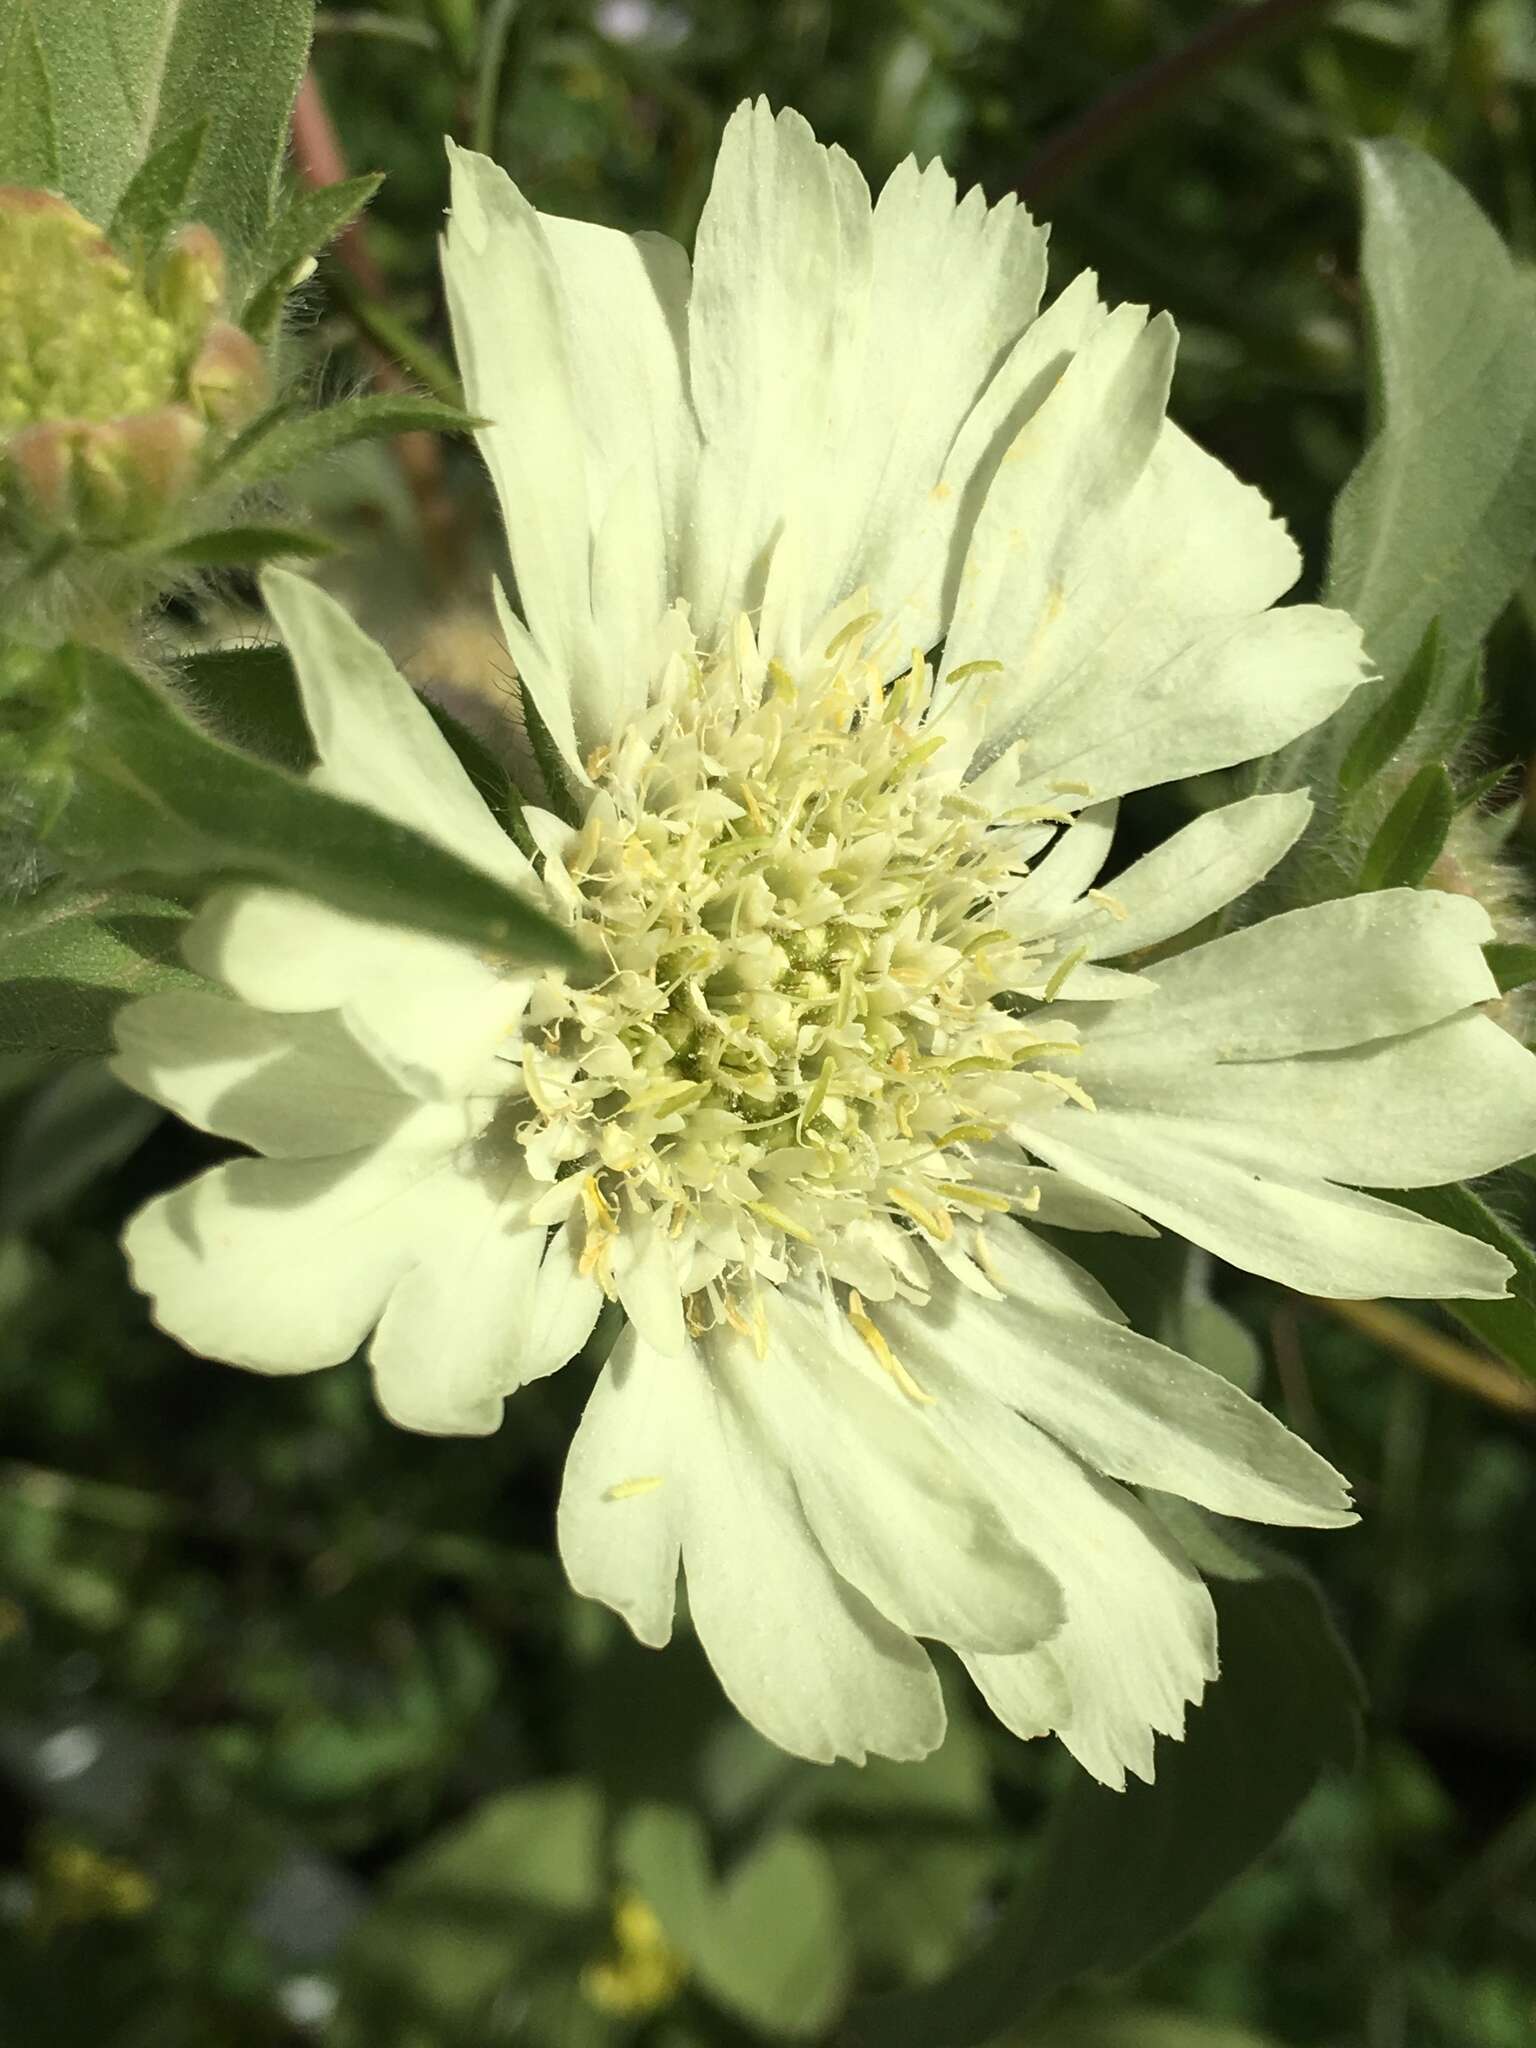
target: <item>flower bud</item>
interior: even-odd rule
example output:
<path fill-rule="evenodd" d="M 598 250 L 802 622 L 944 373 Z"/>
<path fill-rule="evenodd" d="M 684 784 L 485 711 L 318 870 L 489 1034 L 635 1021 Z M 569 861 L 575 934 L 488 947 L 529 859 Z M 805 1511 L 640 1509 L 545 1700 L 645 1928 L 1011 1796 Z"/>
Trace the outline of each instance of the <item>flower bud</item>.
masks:
<path fill-rule="evenodd" d="M 29 520 L 41 532 L 55 534 L 73 532 L 75 523 L 75 500 L 74 481 L 76 429 L 73 422 L 52 422 L 27 428 L 12 435 L 4 449 L 6 474 Z"/>
<path fill-rule="evenodd" d="M 224 307 L 226 284 L 225 256 L 217 237 L 206 227 L 196 223 L 178 232 L 160 262 L 155 280 L 155 297 L 159 310 L 191 347 L 195 345 Z"/>
<path fill-rule="evenodd" d="M 233 324 L 221 322 L 211 327 L 187 375 L 188 397 L 205 419 L 224 428 L 237 426 L 257 409 L 265 394 L 267 381 L 265 358 L 257 343 Z"/>

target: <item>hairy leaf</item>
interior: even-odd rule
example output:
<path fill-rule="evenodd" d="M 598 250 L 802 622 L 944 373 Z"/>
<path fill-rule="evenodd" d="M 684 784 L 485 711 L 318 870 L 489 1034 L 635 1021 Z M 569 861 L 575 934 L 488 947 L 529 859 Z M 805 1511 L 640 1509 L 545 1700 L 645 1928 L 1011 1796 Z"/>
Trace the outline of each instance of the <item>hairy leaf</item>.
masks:
<path fill-rule="evenodd" d="M 1384 683 L 1359 691 L 1345 718 L 1358 726 L 1402 676 L 1433 619 L 1438 619 L 1442 672 L 1458 677 L 1525 574 L 1536 546 L 1536 296 L 1494 228 L 1455 179 L 1412 145 L 1388 138 L 1358 146 L 1365 217 L 1361 270 L 1370 305 L 1376 373 L 1375 437 L 1335 506 L 1327 598 L 1358 618 Z"/>
<path fill-rule="evenodd" d="M 259 339 L 267 339 L 275 329 L 298 268 L 339 234 L 364 208 L 382 181 L 382 174 L 373 174 L 330 185 L 294 196 L 274 222 L 254 261 L 255 282 L 242 316 L 242 324 Z"/>
<path fill-rule="evenodd" d="M 0 181 L 54 186 L 100 224 L 109 223 L 145 159 L 200 118 L 208 122 L 207 142 L 184 196 L 187 214 L 211 226 L 237 257 L 255 247 L 267 229 L 291 113 L 307 52 L 312 20 L 312 0 L 261 0 L 261 5 L 231 5 L 228 0 L 0 0 Z"/>
<path fill-rule="evenodd" d="M 407 396 L 359 396 L 313 412 L 296 413 L 290 408 L 278 408 L 247 430 L 231 448 L 219 472 L 226 481 L 244 484 L 280 476 L 356 442 L 415 431 L 450 433 L 469 432 L 479 423 L 473 417 L 430 398 Z"/>
<path fill-rule="evenodd" d="M 204 115 L 180 128 L 156 148 L 137 169 L 117 206 L 108 230 L 115 244 L 122 250 L 143 256 L 152 255 L 175 227 L 187 221 L 189 202 L 207 142 L 208 120 Z"/>
<path fill-rule="evenodd" d="M 267 763 L 241 755 L 189 722 L 170 701 L 127 666 L 93 650 L 71 646 L 52 659 L 77 708 L 62 758 L 64 791 L 41 835 L 59 859 L 91 879 L 143 873 L 195 878 L 202 884 L 230 878 L 256 878 L 311 895 L 358 916 L 406 925 L 517 958 L 575 963 L 578 956 L 568 933 L 512 890 L 419 833 L 367 807 L 333 796 Z"/>
<path fill-rule="evenodd" d="M 179 962 L 179 946 L 188 911 L 170 899 L 141 893 L 69 888 L 55 890 L 8 915 L 0 926 L 0 1054 L 39 1053 L 68 1059 L 112 1050 L 112 1018 L 122 1003 L 132 997 L 168 989 L 203 987 L 201 980 Z"/>
<path fill-rule="evenodd" d="M 1339 784 L 1345 794 L 1354 794 L 1374 779 L 1409 741 L 1427 704 L 1439 668 L 1439 622 L 1432 620 L 1399 684 L 1389 692 L 1360 729 L 1339 767 Z"/>
<path fill-rule="evenodd" d="M 164 558 L 181 565 L 202 568 L 254 568 L 282 558 L 317 559 L 335 551 L 335 543 L 310 530 L 277 524 L 246 524 L 205 531 L 179 539 L 163 550 Z"/>
<path fill-rule="evenodd" d="M 1455 1299 L 1443 1302 L 1440 1307 L 1526 1375 L 1536 1378 L 1536 1253 L 1481 1197 L 1465 1186 L 1452 1185 L 1425 1189 L 1384 1192 L 1384 1199 L 1487 1243 L 1510 1260 L 1514 1269 L 1506 1298 L 1489 1301 Z"/>
<path fill-rule="evenodd" d="M 1373 839 L 1360 868 L 1360 888 L 1365 891 L 1420 884 L 1442 851 L 1455 814 L 1455 792 L 1446 768 L 1440 762 L 1429 762 L 1413 777 L 1394 802 Z"/>

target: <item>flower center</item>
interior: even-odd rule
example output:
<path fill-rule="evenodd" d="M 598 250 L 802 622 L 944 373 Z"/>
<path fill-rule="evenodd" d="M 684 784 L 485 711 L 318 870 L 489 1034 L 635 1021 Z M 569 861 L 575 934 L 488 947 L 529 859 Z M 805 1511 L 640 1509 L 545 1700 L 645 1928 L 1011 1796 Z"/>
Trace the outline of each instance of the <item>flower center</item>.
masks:
<path fill-rule="evenodd" d="M 1011 1204 L 975 1179 L 974 1155 L 1008 1124 L 1022 1083 L 1075 1089 L 1055 1064 L 1075 1049 L 1029 1021 L 1056 968 L 1051 941 L 1019 943 L 1007 928 L 1007 899 L 1025 870 L 1022 848 L 1057 811 L 992 816 L 943 761 L 944 728 L 924 726 L 933 684 L 923 657 L 887 686 L 888 664 L 863 651 L 874 616 L 834 621 L 821 654 L 799 677 L 760 657 L 744 620 L 726 654 L 701 662 L 689 643 L 673 652 L 649 710 L 590 766 L 596 787 L 584 822 L 546 871 L 612 972 L 585 990 L 551 977 L 536 992 L 525 1027 L 524 1076 L 532 1114 L 518 1131 L 534 1173 L 557 1184 L 536 1215 L 585 1208 L 589 1267 L 603 1277 L 612 1241 L 636 1215 L 649 1216 L 670 1246 L 694 1326 L 751 1316 L 755 1275 L 775 1281 L 808 1259 L 865 1291 L 924 1291 L 924 1246 L 944 1253 L 959 1229 Z"/>

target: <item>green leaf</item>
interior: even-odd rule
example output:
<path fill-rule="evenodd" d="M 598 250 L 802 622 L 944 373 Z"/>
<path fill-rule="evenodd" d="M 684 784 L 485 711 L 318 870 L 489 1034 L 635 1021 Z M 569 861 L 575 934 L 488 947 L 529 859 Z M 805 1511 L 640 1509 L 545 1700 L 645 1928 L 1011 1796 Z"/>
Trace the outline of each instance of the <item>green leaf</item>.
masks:
<path fill-rule="evenodd" d="M 1508 1258 L 1514 1268 L 1507 1298 L 1488 1301 L 1457 1299 L 1441 1302 L 1440 1307 L 1522 1372 L 1536 1379 L 1536 1252 L 1478 1195 L 1465 1186 L 1453 1185 L 1408 1191 L 1380 1191 L 1384 1199 L 1488 1244 Z"/>
<path fill-rule="evenodd" d="M 602 1808 L 594 1787 L 574 1780 L 534 1785 L 492 1798 L 395 1868 L 376 1907 L 354 1930 L 343 1961 L 349 1983 L 386 2009 L 398 2008 L 436 2028 L 462 2026 L 483 2016 L 495 1993 L 513 1980 L 525 1988 L 529 1972 L 569 1920 L 595 1918 L 606 1903 L 601 1847 Z"/>
<path fill-rule="evenodd" d="M 1406 786 L 1391 807 L 1373 839 L 1360 867 L 1359 889 L 1368 892 L 1399 886 L 1417 886 L 1426 876 L 1443 848 L 1456 812 L 1455 791 L 1444 765 L 1437 761 L 1427 763 Z"/>
<path fill-rule="evenodd" d="M 0 0 L 0 182 L 58 189 L 62 182 L 63 147 L 47 46 L 39 18 L 39 0 Z"/>
<path fill-rule="evenodd" d="M 300 772 L 312 767 L 317 757 L 290 656 L 281 642 L 207 651 L 182 657 L 176 665 L 176 675 L 202 718 L 224 739 L 244 751 Z"/>
<path fill-rule="evenodd" d="M 1427 705 L 1438 668 L 1440 635 L 1438 620 L 1431 621 L 1400 682 L 1382 701 L 1356 735 L 1339 768 L 1338 783 L 1345 795 L 1355 794 L 1376 777 L 1409 741 Z"/>
<path fill-rule="evenodd" d="M 825 1852 L 807 1836 L 784 1828 L 761 1839 L 718 1884 L 711 1869 L 704 1830 L 698 1816 L 681 1807 L 656 1804 L 638 1808 L 620 1831 L 615 1853 L 622 1872 L 659 1918 L 670 1941 L 686 1956 L 700 1984 L 729 2011 L 774 2033 L 801 2036 L 822 2034 L 845 1999 L 849 1960 L 835 1883 Z"/>
<path fill-rule="evenodd" d="M 179 947 L 188 912 L 174 901 L 146 894 L 70 888 L 55 889 L 0 921 L 0 1053 L 40 1052 L 56 1058 L 99 1054 L 113 1049 L 112 1018 L 122 1003 L 132 997 L 168 989 L 204 987 L 201 979 L 179 963 Z"/>
<path fill-rule="evenodd" d="M 1156 1782 L 1115 1793 L 1079 1775 L 1056 1807 L 1028 1875 L 976 1954 L 931 1987 L 877 1999 L 855 2010 L 847 2037 L 858 2048 L 976 2048 L 1037 2012 L 1046 2000 L 1087 1972 L 1124 1972 L 1177 1935 L 1270 1844 L 1329 1765 L 1352 1762 L 1359 1737 L 1359 1685 L 1354 1669 L 1309 1580 L 1291 1574 L 1216 1585 L 1222 1676 L 1190 1716 L 1184 1742 L 1159 1741 Z"/>
<path fill-rule="evenodd" d="M 1459 677 L 1527 571 L 1536 542 L 1536 296 L 1494 228 L 1453 176 L 1402 140 L 1386 139 L 1357 146 L 1364 205 L 1363 280 L 1370 307 L 1376 374 L 1375 438 L 1336 502 L 1326 599 L 1357 617 L 1384 681 L 1357 692 L 1344 717 L 1354 732 L 1403 676 L 1432 619 L 1439 619 L 1442 674 Z"/>
<path fill-rule="evenodd" d="M 255 247 L 266 232 L 293 106 L 308 49 L 312 0 L 262 0 L 260 5 L 238 6 L 227 0 L 0 0 L 0 182 L 52 185 L 102 225 L 111 220 L 141 165 L 194 122 L 206 119 L 208 143 L 185 193 L 186 213 L 211 227 L 237 258 Z"/>
<path fill-rule="evenodd" d="M 298 268 L 339 234 L 364 208 L 382 181 L 382 174 L 371 174 L 298 194 L 277 217 L 252 265 L 257 280 L 242 314 L 242 323 L 254 337 L 266 341 L 275 330 Z"/>
<path fill-rule="evenodd" d="M 478 423 L 473 416 L 431 398 L 408 396 L 359 396 L 317 411 L 294 414 L 291 408 L 277 408 L 238 439 L 216 472 L 226 482 L 242 484 L 279 477 L 355 442 L 416 431 L 443 433 L 470 432 Z"/>
<path fill-rule="evenodd" d="M 103 1062 L 87 1059 L 50 1078 L 32 1095 L 11 1127 L 0 1160 L 0 1231 L 15 1232 L 66 1206 L 98 1178 L 114 1170 L 138 1148 L 163 1114 L 159 1106 L 128 1090 Z"/>
<path fill-rule="evenodd" d="M 568 933 L 510 889 L 415 831 L 370 809 L 331 795 L 267 763 L 241 755 L 189 722 L 172 702 L 125 665 L 95 650 L 66 646 L 50 663 L 79 709 L 60 758 L 67 791 L 40 834 L 57 858 L 92 878 L 149 873 L 195 878 L 203 885 L 225 878 L 255 878 L 317 897 L 343 911 L 434 933 L 516 958 L 577 963 L 580 958 Z"/>
<path fill-rule="evenodd" d="M 1536 943 L 1491 943 L 1484 946 L 1484 956 L 1501 992 L 1508 992 L 1536 981 Z"/>
<path fill-rule="evenodd" d="M 118 204 L 108 230 L 117 248 L 136 253 L 141 259 L 153 255 L 173 229 L 189 220 L 188 206 L 207 140 L 208 122 L 204 115 L 180 128 L 155 149 L 138 168 Z"/>
<path fill-rule="evenodd" d="M 1041 2029 L 1031 2028 L 1027 2048 L 1282 2048 L 1282 2044 L 1243 2027 L 1177 2012 L 1157 2010 L 1136 2005 L 1055 2017 Z"/>
<path fill-rule="evenodd" d="M 277 524 L 249 524 L 211 530 L 185 537 L 158 551 L 162 558 L 185 566 L 204 568 L 253 568 L 281 558 L 318 559 L 335 552 L 336 543 L 313 531 Z"/>

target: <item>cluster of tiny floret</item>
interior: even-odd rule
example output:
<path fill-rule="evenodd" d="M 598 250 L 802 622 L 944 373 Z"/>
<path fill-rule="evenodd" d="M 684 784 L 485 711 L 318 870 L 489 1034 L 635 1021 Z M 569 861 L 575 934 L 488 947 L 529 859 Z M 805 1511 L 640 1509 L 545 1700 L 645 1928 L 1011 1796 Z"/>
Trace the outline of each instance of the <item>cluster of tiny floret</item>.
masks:
<path fill-rule="evenodd" d="M 1026 871 L 1025 856 L 1068 811 L 1024 806 L 999 816 L 948 763 L 932 674 L 920 653 L 895 680 L 857 599 L 830 622 L 818 651 L 794 673 L 762 656 L 744 619 L 723 654 L 701 659 L 678 614 L 675 644 L 649 708 L 589 764 L 594 786 L 582 825 L 548 844 L 544 879 L 609 972 L 587 988 L 552 975 L 537 988 L 524 1025 L 520 1144 L 535 1176 L 550 1183 L 535 1219 L 584 1218 L 587 1266 L 603 1280 L 621 1234 L 639 1227 L 669 1249 L 695 1330 L 723 1321 L 758 1334 L 757 1288 L 814 1259 L 833 1280 L 878 1299 L 927 1292 L 927 1257 L 969 1261 L 984 1223 L 1011 1199 L 978 1181 L 974 1161 L 1014 1115 L 1020 1085 L 1076 1091 L 1068 1071 L 1074 1044 L 1030 1021 L 1071 969 L 1048 942 L 1019 943 L 1007 928 L 1007 900 Z"/>
<path fill-rule="evenodd" d="M 102 421 L 152 410 L 175 397 L 183 344 L 173 323 L 156 309 L 128 267 L 91 225 L 63 205 L 0 207 L 0 431 L 48 420 Z"/>

